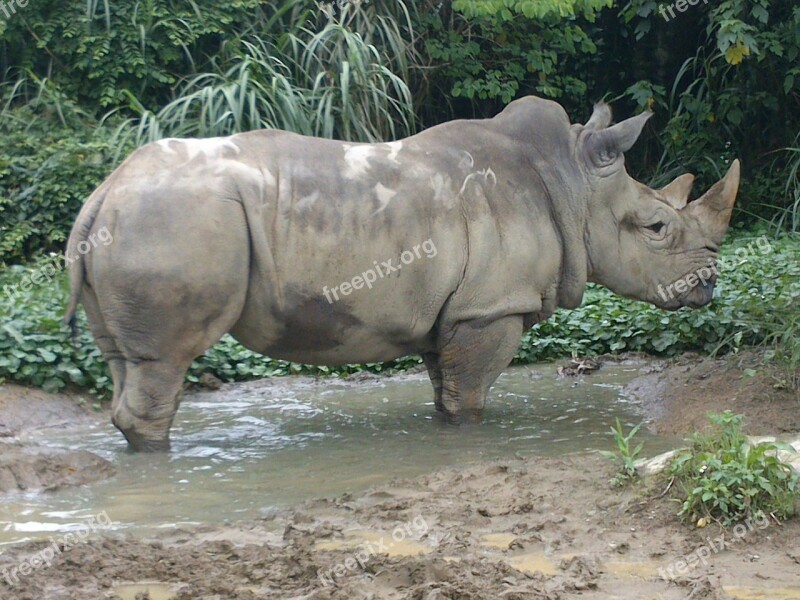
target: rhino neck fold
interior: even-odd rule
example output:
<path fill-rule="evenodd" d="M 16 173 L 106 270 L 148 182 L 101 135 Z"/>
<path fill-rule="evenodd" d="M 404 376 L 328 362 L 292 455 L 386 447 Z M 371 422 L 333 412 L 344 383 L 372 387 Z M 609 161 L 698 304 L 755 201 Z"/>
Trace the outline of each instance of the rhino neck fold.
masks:
<path fill-rule="evenodd" d="M 581 304 L 588 277 L 588 269 L 587 254 L 584 236 L 587 220 L 585 194 L 582 189 L 576 189 L 575 181 L 582 181 L 580 174 L 575 174 L 571 181 L 545 160 L 532 158 L 530 162 L 532 169 L 541 184 L 550 213 L 551 220 L 561 243 L 561 265 L 555 300 L 556 307 L 571 309 L 577 307 Z M 542 173 L 549 174 L 545 178 Z"/>

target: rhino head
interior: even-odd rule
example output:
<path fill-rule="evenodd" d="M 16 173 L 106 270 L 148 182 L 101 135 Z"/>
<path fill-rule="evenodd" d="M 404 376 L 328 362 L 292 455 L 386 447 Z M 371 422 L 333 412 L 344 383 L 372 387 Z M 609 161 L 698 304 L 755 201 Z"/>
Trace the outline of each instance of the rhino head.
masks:
<path fill-rule="evenodd" d="M 606 104 L 598 104 L 586 125 L 576 125 L 578 162 L 590 189 L 585 239 L 588 263 L 587 268 L 589 280 L 600 284 L 625 297 L 648 302 L 666 310 L 676 310 L 685 306 L 693 308 L 704 306 L 711 301 L 717 276 L 716 262 L 720 244 L 727 230 L 740 180 L 739 160 L 733 162 L 726 176 L 699 199 L 688 202 L 694 179 L 692 174 L 682 175 L 662 189 L 651 189 L 629 176 L 625 168 L 624 153 L 632 147 L 652 113 L 644 113 L 610 127 L 611 111 Z"/>

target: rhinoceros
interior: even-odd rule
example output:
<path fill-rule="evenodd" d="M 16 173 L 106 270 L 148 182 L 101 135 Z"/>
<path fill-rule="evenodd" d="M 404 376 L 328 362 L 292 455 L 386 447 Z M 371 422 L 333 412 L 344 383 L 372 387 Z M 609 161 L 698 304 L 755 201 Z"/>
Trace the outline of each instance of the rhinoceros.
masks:
<path fill-rule="evenodd" d="M 646 112 L 613 125 L 610 106 L 598 103 L 586 125 L 572 124 L 559 103 L 529 96 L 512 102 L 494 118 L 451 121 L 396 142 L 367 144 L 313 138 L 277 130 L 264 130 L 211 139 L 164 139 L 139 148 L 101 184 L 82 207 L 67 244 L 67 255 L 76 256 L 101 229 L 112 241 L 83 254 L 70 265 L 71 297 L 65 320 L 72 323 L 78 302 L 82 300 L 90 328 L 113 376 L 112 420 L 134 450 L 166 450 L 188 366 L 227 332 L 251 350 L 276 358 L 320 365 L 386 361 L 411 353 L 421 355 L 434 388 L 435 408 L 453 423 L 480 422 L 489 388 L 513 358 L 524 332 L 560 308 L 578 307 L 588 281 L 599 283 L 616 293 L 670 310 L 703 306 L 711 300 L 717 273 L 709 274 L 729 222 L 740 179 L 739 161 L 700 199 L 687 203 L 694 176 L 684 175 L 662 189 L 651 189 L 627 175 L 624 160 L 652 113 Z"/>

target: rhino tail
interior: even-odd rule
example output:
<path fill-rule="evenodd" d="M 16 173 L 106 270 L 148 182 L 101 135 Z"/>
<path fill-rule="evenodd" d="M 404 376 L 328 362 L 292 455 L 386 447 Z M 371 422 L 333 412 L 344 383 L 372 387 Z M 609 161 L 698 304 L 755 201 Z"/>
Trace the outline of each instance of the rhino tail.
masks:
<path fill-rule="evenodd" d="M 77 334 L 76 312 L 85 278 L 85 268 L 83 258 L 78 250 L 80 243 L 87 240 L 94 222 L 108 191 L 106 183 L 92 193 L 81 209 L 67 241 L 64 257 L 69 272 L 70 284 L 70 292 L 68 304 L 64 318 L 64 323 L 69 326 L 73 337 Z"/>

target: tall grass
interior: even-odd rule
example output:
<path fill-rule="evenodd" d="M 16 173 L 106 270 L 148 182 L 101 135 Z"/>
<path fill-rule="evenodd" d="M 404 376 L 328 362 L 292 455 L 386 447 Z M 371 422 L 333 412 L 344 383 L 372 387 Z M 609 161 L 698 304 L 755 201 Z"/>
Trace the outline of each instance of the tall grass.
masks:
<path fill-rule="evenodd" d="M 381 141 L 405 136 L 414 132 L 416 127 L 413 99 L 408 84 L 411 58 L 414 53 L 410 19 L 404 5 L 399 3 L 404 22 L 376 13 L 367 6 L 345 5 L 339 15 L 324 15 L 317 31 L 310 23 L 268 38 L 250 36 L 237 44 L 239 48 L 224 71 L 198 74 L 185 84 L 172 102 L 155 112 L 149 111 L 129 95 L 131 106 L 140 112 L 139 119 L 128 122 L 118 130 L 121 146 L 138 145 L 167 136 L 210 137 L 261 128 L 279 128 L 303 134 L 355 141 Z"/>
<path fill-rule="evenodd" d="M 774 220 L 776 227 L 779 231 L 784 229 L 800 234 L 800 133 L 798 133 L 793 147 L 783 149 L 789 158 L 786 173 L 786 181 L 784 191 L 785 197 L 780 209 Z"/>

